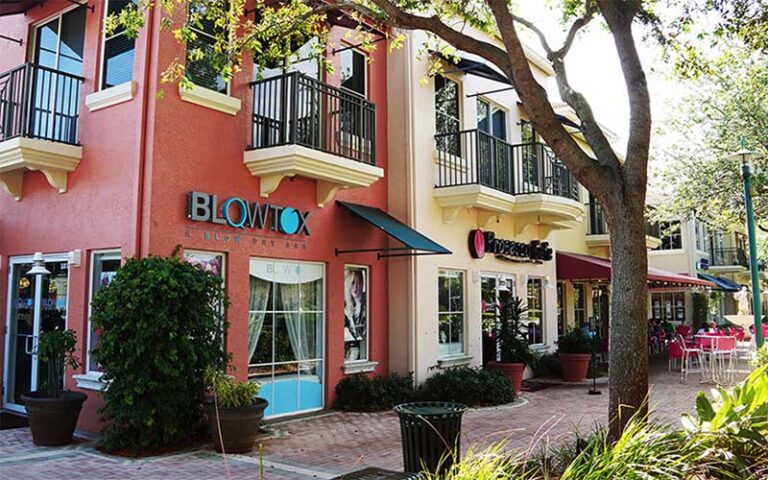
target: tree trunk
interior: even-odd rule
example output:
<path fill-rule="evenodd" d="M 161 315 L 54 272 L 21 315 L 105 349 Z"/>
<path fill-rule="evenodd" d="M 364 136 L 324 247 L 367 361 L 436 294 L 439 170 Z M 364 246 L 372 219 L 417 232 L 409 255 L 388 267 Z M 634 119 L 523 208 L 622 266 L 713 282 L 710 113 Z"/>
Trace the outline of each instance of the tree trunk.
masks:
<path fill-rule="evenodd" d="M 612 270 L 611 285 L 610 352 L 609 379 L 609 431 L 612 439 L 617 439 L 632 416 L 638 413 L 643 417 L 647 411 L 648 377 L 647 315 L 647 250 L 645 238 L 644 202 L 622 199 L 608 211 Z"/>

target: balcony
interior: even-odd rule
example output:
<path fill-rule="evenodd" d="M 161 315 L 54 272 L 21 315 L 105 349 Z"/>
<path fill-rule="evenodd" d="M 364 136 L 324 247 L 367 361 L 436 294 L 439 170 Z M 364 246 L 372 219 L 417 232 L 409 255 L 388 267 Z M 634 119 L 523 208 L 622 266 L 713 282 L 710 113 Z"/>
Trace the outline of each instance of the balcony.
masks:
<path fill-rule="evenodd" d="M 462 208 L 472 208 L 478 211 L 479 223 L 483 226 L 493 218 L 507 214 L 514 214 L 515 228 L 519 234 L 526 226 L 534 224 L 547 229 L 574 228 L 583 217 L 585 209 L 579 200 L 579 183 L 546 145 L 539 143 L 513 145 L 482 131 L 476 129 L 436 135 L 436 183 L 433 196 L 442 208 L 444 221 L 449 222 Z"/>
<path fill-rule="evenodd" d="M 720 271 L 726 271 L 730 270 L 735 271 L 742 271 L 749 268 L 749 258 L 744 249 L 737 247 L 732 248 L 714 248 L 710 250 L 710 257 L 709 266 L 711 270 Z"/>
<path fill-rule="evenodd" d="M 22 197 L 23 174 L 28 170 L 42 172 L 52 187 L 62 193 L 66 191 L 68 173 L 74 171 L 82 157 L 82 148 L 79 144 L 78 131 L 80 99 L 83 78 L 70 74 L 29 63 L 0 74 L 0 183 L 5 191 L 19 201 Z"/>
<path fill-rule="evenodd" d="M 252 144 L 244 155 L 244 162 L 252 175 L 260 177 L 260 194 L 266 198 L 277 189 L 284 178 L 297 175 L 317 180 L 317 203 L 321 207 L 330 202 L 337 191 L 346 188 L 367 187 L 383 176 L 383 170 L 376 166 L 376 114 L 375 105 L 354 92 L 328 85 L 298 72 L 294 72 L 252 83 L 253 102 Z"/>
<path fill-rule="evenodd" d="M 609 254 L 610 242 L 608 226 L 601 206 L 594 197 L 590 194 L 590 199 L 588 205 L 587 203 L 589 220 L 587 226 L 587 232 L 586 243 L 590 249 L 595 250 L 605 249 L 602 253 Z M 649 249 L 653 249 L 659 246 L 661 242 L 660 228 L 658 224 L 646 220 L 645 225 L 646 247 Z"/>

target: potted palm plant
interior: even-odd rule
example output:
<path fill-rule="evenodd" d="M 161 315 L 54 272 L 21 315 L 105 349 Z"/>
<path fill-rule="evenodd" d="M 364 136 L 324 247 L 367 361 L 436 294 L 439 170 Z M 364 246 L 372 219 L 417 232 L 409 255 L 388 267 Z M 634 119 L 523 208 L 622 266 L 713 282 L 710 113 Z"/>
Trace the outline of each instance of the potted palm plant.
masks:
<path fill-rule="evenodd" d="M 255 439 L 258 434 L 265 410 L 269 404 L 266 399 L 256 397 L 260 388 L 258 383 L 249 381 L 241 382 L 236 382 L 222 371 L 209 368 L 206 373 L 206 381 L 208 385 L 210 394 L 207 400 L 210 428 L 214 443 L 215 450 L 220 453 L 246 453 L 252 450 Z"/>
<path fill-rule="evenodd" d="M 590 335 L 581 328 L 576 327 L 560 338 L 558 342 L 558 355 L 562 368 L 563 376 L 563 380 L 567 382 L 577 382 L 586 379 L 591 359 L 595 349 L 595 340 Z"/>
<path fill-rule="evenodd" d="M 522 321 L 527 311 L 523 305 L 523 301 L 518 297 L 513 296 L 510 292 L 502 291 L 499 295 L 499 302 L 497 306 L 497 317 L 492 329 L 498 345 L 499 360 L 488 363 L 489 368 L 499 370 L 510 380 L 516 393 L 520 393 L 525 367 L 532 362 L 533 357 L 526 339 L 527 330 Z"/>
<path fill-rule="evenodd" d="M 57 330 L 43 332 L 40 336 L 36 353 L 47 371 L 43 389 L 23 394 L 21 398 L 26 409 L 34 444 L 42 446 L 57 446 L 71 443 L 83 402 L 88 398 L 84 393 L 63 390 L 65 367 L 78 368 L 79 362 L 74 355 L 76 344 L 76 336 L 72 330 Z"/>

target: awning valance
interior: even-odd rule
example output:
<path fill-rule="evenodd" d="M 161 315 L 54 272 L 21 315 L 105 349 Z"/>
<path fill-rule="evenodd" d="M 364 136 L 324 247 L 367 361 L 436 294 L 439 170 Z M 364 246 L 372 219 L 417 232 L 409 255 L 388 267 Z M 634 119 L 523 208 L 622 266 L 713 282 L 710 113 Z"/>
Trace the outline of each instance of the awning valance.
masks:
<path fill-rule="evenodd" d="M 0 0 L 0 16 L 4 16 L 24 13 L 32 7 L 39 6 L 46 2 L 43 0 Z"/>
<path fill-rule="evenodd" d="M 576 281 L 593 280 L 611 280 L 611 264 L 609 260 L 591 256 L 565 252 L 557 252 L 556 257 L 557 279 L 562 280 L 572 280 Z M 715 287 L 714 282 L 649 267 L 647 277 L 649 287 L 654 288 L 701 287 Z"/>
<path fill-rule="evenodd" d="M 502 73 L 487 63 L 482 59 L 474 57 L 467 53 L 459 52 L 450 56 L 447 56 L 433 50 L 432 53 L 438 56 L 448 63 L 455 66 L 455 70 L 487 79 L 508 85 L 512 85 L 508 78 Z M 458 62 L 455 61 L 458 57 Z"/>
<path fill-rule="evenodd" d="M 403 247 L 372 249 L 342 250 L 336 249 L 336 254 L 364 252 L 378 252 L 378 257 L 448 254 L 452 252 L 378 208 L 341 201 L 337 201 L 336 203 L 358 217 L 381 230 L 404 245 Z M 399 253 L 388 253 L 393 251 Z"/>
<path fill-rule="evenodd" d="M 711 282 L 715 284 L 715 288 L 723 291 L 730 292 L 737 292 L 741 290 L 742 286 L 739 284 L 727 278 L 707 274 L 699 273 L 698 277 Z"/>

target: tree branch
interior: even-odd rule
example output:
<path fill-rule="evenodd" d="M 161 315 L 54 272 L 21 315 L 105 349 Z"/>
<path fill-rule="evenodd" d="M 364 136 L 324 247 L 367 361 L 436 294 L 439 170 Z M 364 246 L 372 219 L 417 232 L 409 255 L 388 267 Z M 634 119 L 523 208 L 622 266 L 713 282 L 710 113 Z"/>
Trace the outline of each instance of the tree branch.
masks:
<path fill-rule="evenodd" d="M 629 98 L 630 110 L 629 136 L 623 175 L 625 179 L 628 192 L 626 192 L 628 198 L 637 198 L 636 194 L 641 194 L 640 198 L 645 198 L 647 179 L 647 169 L 651 131 L 651 121 L 650 98 L 647 81 L 632 34 L 632 23 L 641 6 L 640 0 L 620 2 L 612 0 L 599 0 L 599 6 L 612 34 L 619 58 Z"/>
<path fill-rule="evenodd" d="M 598 157 L 598 163 L 589 157 L 562 126 L 547 96 L 547 92 L 538 82 L 533 75 L 521 41 L 517 34 L 515 23 L 520 23 L 536 32 L 538 28 L 530 22 L 512 14 L 505 0 L 486 0 L 492 11 L 508 55 L 510 66 L 504 71 L 513 82 L 523 104 L 534 126 L 557 155 L 585 186 L 598 197 L 601 202 L 606 202 L 606 185 L 616 180 L 614 172 L 596 168 L 604 162 L 607 152 L 616 158 L 611 149 L 593 149 Z M 543 47 L 554 53 L 544 39 Z M 584 110 L 580 104 L 575 111 Z M 582 121 L 590 117 L 586 114 Z M 544 37 L 539 29 L 540 38 Z"/>

